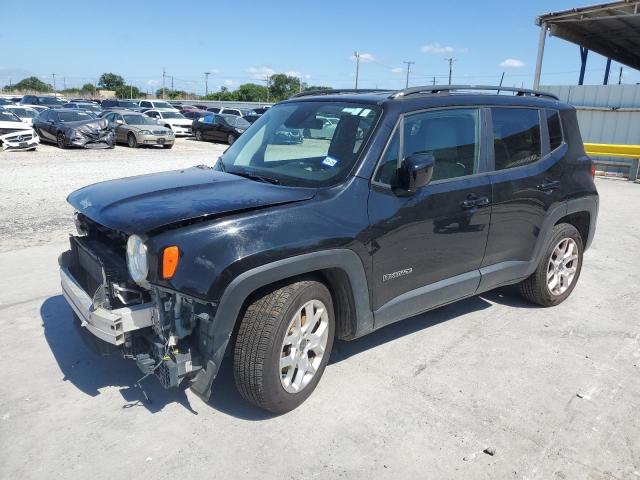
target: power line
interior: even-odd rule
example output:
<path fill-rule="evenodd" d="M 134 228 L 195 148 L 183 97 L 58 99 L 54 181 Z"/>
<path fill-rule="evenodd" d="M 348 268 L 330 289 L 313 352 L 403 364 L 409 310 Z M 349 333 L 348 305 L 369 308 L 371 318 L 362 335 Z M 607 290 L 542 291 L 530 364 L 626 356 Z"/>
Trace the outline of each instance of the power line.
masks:
<path fill-rule="evenodd" d="M 407 65 L 406 72 L 406 81 L 405 88 L 408 88 L 409 84 L 410 66 L 416 62 L 412 61 L 402 61 Z"/>

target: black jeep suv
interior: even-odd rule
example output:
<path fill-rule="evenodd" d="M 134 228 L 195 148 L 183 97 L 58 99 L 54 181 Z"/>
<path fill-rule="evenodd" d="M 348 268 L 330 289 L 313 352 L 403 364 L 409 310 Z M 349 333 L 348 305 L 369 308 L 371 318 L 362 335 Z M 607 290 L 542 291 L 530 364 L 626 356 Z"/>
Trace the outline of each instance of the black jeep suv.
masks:
<path fill-rule="evenodd" d="M 101 346 L 114 345 L 135 361 L 145 375 L 154 374 L 166 388 L 187 380 L 194 391 L 207 400 L 225 352 L 232 356 L 237 387 L 245 399 L 267 410 L 283 413 L 301 404 L 314 390 L 329 359 L 334 338 L 355 339 L 391 323 L 503 285 L 517 284 L 525 298 L 541 306 L 555 306 L 569 297 L 580 276 L 584 252 L 594 237 L 598 203 L 590 159 L 585 154 L 574 109 L 548 94 L 527 90 L 484 87 L 420 87 L 397 91 L 327 91 L 298 95 L 267 110 L 225 153 L 212 168 L 203 166 L 100 183 L 73 192 L 67 200 L 75 207 L 78 235 L 71 238 L 71 248 L 60 257 L 63 293 L 84 327 Z M 317 137 L 286 144 L 278 140 L 278 131 L 327 130 Z M 331 126 L 324 119 L 338 119 Z"/>

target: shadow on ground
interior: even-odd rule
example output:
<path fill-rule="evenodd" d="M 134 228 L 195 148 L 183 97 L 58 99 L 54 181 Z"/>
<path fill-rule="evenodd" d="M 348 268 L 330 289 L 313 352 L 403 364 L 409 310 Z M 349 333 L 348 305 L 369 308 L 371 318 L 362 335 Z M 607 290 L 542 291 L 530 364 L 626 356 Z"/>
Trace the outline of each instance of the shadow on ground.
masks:
<path fill-rule="evenodd" d="M 142 382 L 143 390 L 135 385 L 142 375 L 132 360 L 124 359 L 117 354 L 107 356 L 96 354 L 86 343 L 85 336 L 92 336 L 74 320 L 73 313 L 62 294 L 45 300 L 40 310 L 46 340 L 64 376 L 62 381 L 69 381 L 86 395 L 97 396 L 102 388 L 117 387 L 122 395 L 124 409 L 142 407 L 153 413 L 160 411 L 169 403 L 179 403 L 192 413 L 197 414 L 191 405 L 186 394 L 186 385 L 173 389 L 164 389 L 154 377 L 148 378 Z M 528 308 L 532 306 L 513 294 L 512 290 L 500 289 L 481 296 L 472 297 L 415 317 L 390 325 L 354 341 L 336 341 L 329 364 L 335 364 L 365 351 L 463 315 L 491 307 L 492 302 L 519 308 Z M 254 407 L 243 400 L 234 385 L 232 362 L 227 359 L 223 363 L 213 386 L 211 397 L 208 404 L 220 412 L 242 419 L 254 421 L 272 418 L 270 414 Z"/>

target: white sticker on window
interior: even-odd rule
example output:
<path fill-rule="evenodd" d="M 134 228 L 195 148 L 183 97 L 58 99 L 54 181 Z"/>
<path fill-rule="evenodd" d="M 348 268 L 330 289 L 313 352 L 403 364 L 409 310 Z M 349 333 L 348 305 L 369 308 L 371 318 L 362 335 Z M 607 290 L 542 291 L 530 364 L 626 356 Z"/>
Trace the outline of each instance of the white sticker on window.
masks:
<path fill-rule="evenodd" d="M 338 162 L 338 160 L 328 156 L 321 162 L 325 165 L 330 167 L 334 167 Z"/>

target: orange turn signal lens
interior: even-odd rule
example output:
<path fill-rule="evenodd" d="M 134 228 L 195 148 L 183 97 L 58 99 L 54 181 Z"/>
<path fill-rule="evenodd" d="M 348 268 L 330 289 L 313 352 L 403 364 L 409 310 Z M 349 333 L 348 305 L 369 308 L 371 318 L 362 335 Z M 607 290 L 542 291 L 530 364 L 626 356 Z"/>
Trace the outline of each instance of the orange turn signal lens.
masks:
<path fill-rule="evenodd" d="M 178 246 L 170 246 L 165 248 L 163 252 L 162 263 L 162 275 L 163 279 L 168 279 L 172 278 L 177 268 L 179 260 L 179 256 L 180 252 Z"/>

